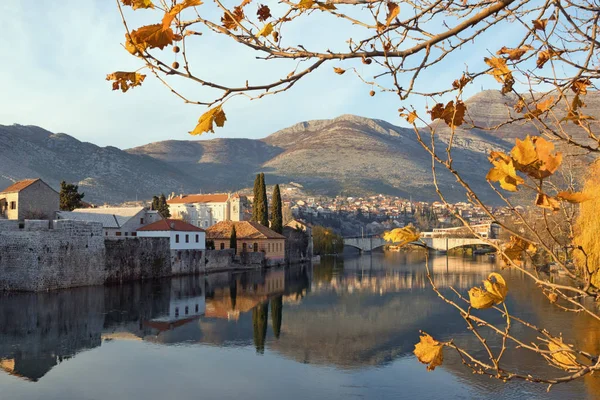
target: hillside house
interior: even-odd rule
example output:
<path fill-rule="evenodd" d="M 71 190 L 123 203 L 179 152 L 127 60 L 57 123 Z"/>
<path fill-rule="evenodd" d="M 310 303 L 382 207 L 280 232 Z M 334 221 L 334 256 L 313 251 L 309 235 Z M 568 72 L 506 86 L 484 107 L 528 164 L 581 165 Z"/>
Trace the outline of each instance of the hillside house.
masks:
<path fill-rule="evenodd" d="M 58 219 L 66 219 L 102 223 L 104 235 L 107 239 L 125 239 L 137 236 L 137 230 L 142 227 L 163 219 L 161 215 L 156 211 L 143 207 L 100 207 L 98 208 L 84 208 L 76 209 L 70 212 L 61 210 L 58 214 Z"/>
<path fill-rule="evenodd" d="M 60 194 L 40 179 L 25 179 L 17 182 L 1 191 L 0 194 L 0 218 L 15 220 L 34 219 L 54 219 L 55 213 L 59 210 L 60 200 Z"/>
<path fill-rule="evenodd" d="M 233 227 L 235 226 L 236 231 L 237 243 L 236 253 L 241 254 L 245 252 L 263 252 L 266 260 L 270 263 L 279 263 L 285 261 L 285 236 L 282 235 L 256 222 L 248 221 L 242 221 L 238 222 L 230 221 L 222 221 L 208 228 L 206 231 L 207 240 L 212 240 L 217 250 L 230 248 L 230 240 Z"/>
<path fill-rule="evenodd" d="M 179 219 L 187 222 L 200 228 L 207 228 L 221 221 L 243 221 L 247 214 L 248 204 L 247 198 L 238 194 L 194 194 L 190 195 L 181 195 L 167 200 L 172 218 Z"/>

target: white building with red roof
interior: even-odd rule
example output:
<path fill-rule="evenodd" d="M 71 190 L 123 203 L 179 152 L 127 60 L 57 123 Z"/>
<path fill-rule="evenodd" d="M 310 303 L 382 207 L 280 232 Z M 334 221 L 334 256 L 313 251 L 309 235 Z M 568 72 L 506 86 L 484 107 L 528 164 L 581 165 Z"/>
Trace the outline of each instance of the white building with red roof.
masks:
<path fill-rule="evenodd" d="M 218 194 L 200 194 L 180 195 L 172 198 L 167 201 L 171 215 L 174 218 L 183 220 L 201 228 L 206 228 L 223 221 L 243 221 L 248 204 L 247 198 L 238 194 L 233 194 L 222 193 Z"/>
<path fill-rule="evenodd" d="M 170 246 L 171 250 L 197 250 L 204 251 L 206 247 L 206 234 L 204 230 L 184 221 L 175 219 L 163 219 L 140 228 L 137 231 L 137 237 L 165 237 L 170 238 Z"/>

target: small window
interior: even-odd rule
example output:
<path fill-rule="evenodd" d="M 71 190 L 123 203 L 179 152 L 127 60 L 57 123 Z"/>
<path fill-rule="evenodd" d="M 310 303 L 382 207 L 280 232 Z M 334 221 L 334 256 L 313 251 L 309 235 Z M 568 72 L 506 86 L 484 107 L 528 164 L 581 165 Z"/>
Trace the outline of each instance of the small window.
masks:
<path fill-rule="evenodd" d="M 129 232 L 125 232 L 125 236 L 129 236 Z"/>
<path fill-rule="evenodd" d="M 178 243 L 179 243 L 179 234 L 176 234 L 175 237 L 175 242 Z"/>
<path fill-rule="evenodd" d="M 197 303 L 195 306 L 195 312 L 198 313 L 199 311 L 199 307 Z"/>
<path fill-rule="evenodd" d="M 185 315 L 188 315 L 189 313 L 189 308 L 187 305 L 185 308 Z"/>
<path fill-rule="evenodd" d="M 136 237 L 137 236 L 137 232 L 132 232 L 131 235 L 132 237 Z"/>
<path fill-rule="evenodd" d="M 16 203 L 15 201 L 11 201 L 10 204 L 10 208 L 11 210 L 15 210 L 16 208 Z"/>
<path fill-rule="evenodd" d="M 257 252 L 258 250 L 258 243 L 255 242 L 253 246 L 254 250 L 254 252 Z"/>
<path fill-rule="evenodd" d="M 179 309 L 177 306 L 175 309 L 175 316 L 178 317 L 179 315 Z"/>
<path fill-rule="evenodd" d="M 199 243 L 199 234 L 197 234 L 195 235 L 196 243 Z"/>
<path fill-rule="evenodd" d="M 247 250 L 247 245 L 248 244 L 244 243 L 242 245 L 242 250 L 245 251 Z"/>
<path fill-rule="evenodd" d="M 189 243 L 189 236 L 187 233 L 185 236 L 185 242 L 188 243 Z"/>
<path fill-rule="evenodd" d="M 108 236 L 108 231 L 105 231 L 105 236 Z"/>
<path fill-rule="evenodd" d="M 119 231 L 118 231 L 114 234 L 117 236 L 121 236 L 123 234 Z"/>
<path fill-rule="evenodd" d="M 222 242 L 220 245 L 220 249 L 223 250 L 225 248 L 225 244 Z"/>
<path fill-rule="evenodd" d="M 144 218 L 140 218 L 140 224 L 143 225 L 144 223 Z"/>

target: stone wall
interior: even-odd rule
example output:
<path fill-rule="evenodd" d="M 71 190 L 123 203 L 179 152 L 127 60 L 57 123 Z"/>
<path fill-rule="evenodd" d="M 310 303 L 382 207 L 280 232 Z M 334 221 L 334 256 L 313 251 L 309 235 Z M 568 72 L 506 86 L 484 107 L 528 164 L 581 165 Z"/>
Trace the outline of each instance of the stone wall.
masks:
<path fill-rule="evenodd" d="M 23 229 L 3 221 L 0 227 L 0 290 L 38 291 L 90 285 L 102 284 L 104 280 L 104 243 L 101 224 L 66 220 L 62 221 L 25 221 Z"/>
<path fill-rule="evenodd" d="M 171 276 L 171 266 L 169 238 L 137 238 L 119 241 L 109 240 L 105 240 L 106 251 L 105 262 L 105 283 L 117 283 L 142 279 L 158 278 Z"/>

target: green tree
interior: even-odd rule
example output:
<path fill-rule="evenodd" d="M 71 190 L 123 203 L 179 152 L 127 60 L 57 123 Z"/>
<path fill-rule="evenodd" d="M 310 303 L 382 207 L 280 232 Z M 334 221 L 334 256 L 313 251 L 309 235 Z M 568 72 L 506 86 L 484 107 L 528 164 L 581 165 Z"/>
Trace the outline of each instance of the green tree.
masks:
<path fill-rule="evenodd" d="M 274 188 L 273 193 L 271 207 L 271 229 L 276 232 L 282 234 L 283 232 L 283 215 L 282 202 L 280 193 L 280 189 L 277 183 Z"/>
<path fill-rule="evenodd" d="M 273 331 L 275 337 L 278 338 L 280 337 L 280 333 L 282 320 L 282 296 L 277 296 L 271 300 L 271 312 Z"/>
<path fill-rule="evenodd" d="M 63 211 L 71 211 L 82 206 L 82 200 L 86 194 L 78 192 L 78 185 L 73 184 L 69 184 L 64 181 L 61 182 L 60 199 L 60 209 Z"/>
<path fill-rule="evenodd" d="M 343 250 L 343 238 L 335 233 L 332 229 L 317 225 L 312 228 L 313 235 L 313 239 L 314 253 L 322 255 L 331 254 L 341 253 Z"/>
<path fill-rule="evenodd" d="M 235 225 L 232 228 L 231 234 L 230 237 L 230 248 L 234 249 L 234 252 L 237 253 L 237 237 Z"/>
<path fill-rule="evenodd" d="M 167 203 L 166 198 L 164 194 L 161 194 L 158 201 L 158 208 L 157 210 L 162 217 L 164 218 L 168 218 L 171 216 L 169 207 Z"/>
<path fill-rule="evenodd" d="M 257 174 L 254 182 L 253 191 L 253 195 L 252 214 L 251 221 L 258 222 L 259 222 L 259 204 L 263 204 L 260 201 L 260 174 Z"/>
<path fill-rule="evenodd" d="M 260 182 L 259 186 L 260 194 L 260 202 L 261 200 L 259 216 L 261 218 L 257 221 L 264 226 L 269 227 L 268 208 L 268 200 L 266 192 L 266 187 L 264 173 L 260 173 Z"/>
<path fill-rule="evenodd" d="M 265 302 L 254 307 L 252 311 L 253 327 L 253 334 L 254 342 L 256 349 L 257 353 L 264 353 L 264 349 L 266 337 L 267 330 L 268 312 L 269 303 Z"/>
<path fill-rule="evenodd" d="M 155 195 L 155 196 L 152 197 L 151 210 L 159 211 L 159 197 Z"/>

